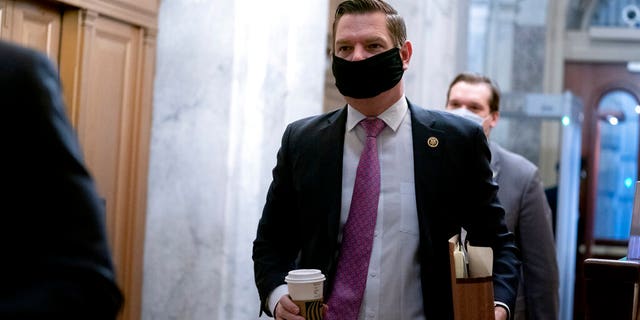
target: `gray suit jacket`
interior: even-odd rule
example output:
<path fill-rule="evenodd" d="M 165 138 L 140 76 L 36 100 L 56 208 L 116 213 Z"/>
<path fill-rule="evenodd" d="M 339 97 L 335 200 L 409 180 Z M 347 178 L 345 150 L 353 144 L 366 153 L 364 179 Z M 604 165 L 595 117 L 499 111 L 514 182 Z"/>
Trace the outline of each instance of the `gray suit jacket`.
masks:
<path fill-rule="evenodd" d="M 494 176 L 499 186 L 498 197 L 506 212 L 506 222 L 509 230 L 515 234 L 516 242 L 520 249 L 522 261 L 520 282 L 516 304 L 515 319 L 537 319 L 552 320 L 558 318 L 558 271 L 556 258 L 555 245 L 551 221 L 551 211 L 547 203 L 538 169 L 535 165 L 523 157 L 502 148 L 494 142 L 490 142 L 490 148 L 492 156 L 491 167 L 494 172 Z"/>

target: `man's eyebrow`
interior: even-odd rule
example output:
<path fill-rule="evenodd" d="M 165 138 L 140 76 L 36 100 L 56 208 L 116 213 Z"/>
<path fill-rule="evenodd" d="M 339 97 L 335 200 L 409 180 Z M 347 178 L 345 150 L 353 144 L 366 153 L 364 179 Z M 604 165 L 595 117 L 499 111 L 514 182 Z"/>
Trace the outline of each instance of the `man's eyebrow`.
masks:
<path fill-rule="evenodd" d="M 365 39 L 365 42 L 369 43 L 376 42 L 384 42 L 386 41 L 385 38 L 378 36 L 375 36 Z"/>
<path fill-rule="evenodd" d="M 378 36 L 374 36 L 364 39 L 364 43 L 384 42 L 386 41 L 384 37 Z M 351 44 L 352 42 L 351 40 L 345 39 L 339 39 L 334 43 L 337 45 Z"/>

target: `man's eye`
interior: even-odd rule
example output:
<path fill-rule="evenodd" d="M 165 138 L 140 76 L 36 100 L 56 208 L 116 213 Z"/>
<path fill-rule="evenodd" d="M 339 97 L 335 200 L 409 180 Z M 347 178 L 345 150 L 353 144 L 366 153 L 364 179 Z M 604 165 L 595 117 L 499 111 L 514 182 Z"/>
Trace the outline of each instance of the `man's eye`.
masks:
<path fill-rule="evenodd" d="M 338 52 L 342 52 L 347 51 L 351 48 L 347 46 L 342 46 L 338 48 Z"/>

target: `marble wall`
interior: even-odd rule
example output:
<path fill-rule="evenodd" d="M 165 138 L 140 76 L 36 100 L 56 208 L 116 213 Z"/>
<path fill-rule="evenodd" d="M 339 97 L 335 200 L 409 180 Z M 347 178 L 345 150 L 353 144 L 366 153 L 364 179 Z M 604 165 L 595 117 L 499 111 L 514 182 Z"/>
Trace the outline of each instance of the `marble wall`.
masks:
<path fill-rule="evenodd" d="M 327 8 L 327 0 L 306 0 L 302 6 L 298 0 L 261 1 L 239 0 L 175 0 L 161 2 L 160 12 L 149 183 L 143 295 L 143 319 L 254 319 L 258 317 L 259 303 L 253 280 L 251 245 L 264 200 L 281 135 L 287 123 L 295 119 L 321 112 Z"/>
<path fill-rule="evenodd" d="M 291 121 L 322 112 L 323 89 L 327 64 L 326 47 L 329 0 L 281 0 L 265 1 L 243 0 L 162 0 L 160 10 L 149 182 L 143 292 L 143 319 L 258 319 L 259 302 L 253 279 L 252 245 L 284 127 Z M 413 101 L 426 107 L 443 107 L 447 85 L 456 72 L 462 69 L 464 41 L 459 40 L 458 26 L 465 23 L 460 17 L 466 7 L 466 1 L 431 0 L 427 1 L 397 0 L 390 2 L 406 17 L 410 38 L 414 44 L 414 54 L 410 70 L 406 73 L 407 94 Z"/>

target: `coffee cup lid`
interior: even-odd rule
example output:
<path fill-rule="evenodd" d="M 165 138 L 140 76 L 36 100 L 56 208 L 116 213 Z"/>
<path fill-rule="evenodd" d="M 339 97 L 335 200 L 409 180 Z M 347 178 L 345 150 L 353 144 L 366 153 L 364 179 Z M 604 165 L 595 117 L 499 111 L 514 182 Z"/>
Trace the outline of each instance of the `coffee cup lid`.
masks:
<path fill-rule="evenodd" d="M 325 277 L 320 270 L 316 269 L 299 269 L 295 270 L 291 270 L 285 278 L 286 283 L 308 283 L 313 282 L 324 281 Z"/>

